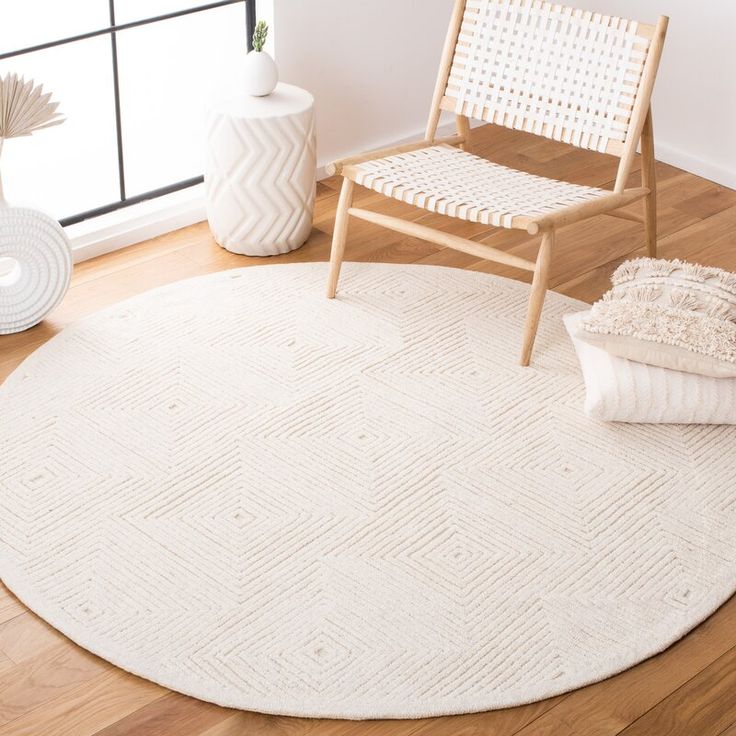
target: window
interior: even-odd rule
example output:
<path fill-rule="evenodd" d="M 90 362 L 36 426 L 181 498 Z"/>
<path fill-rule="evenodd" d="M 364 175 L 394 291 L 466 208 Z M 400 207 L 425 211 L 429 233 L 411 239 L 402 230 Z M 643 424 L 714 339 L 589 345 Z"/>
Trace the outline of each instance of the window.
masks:
<path fill-rule="evenodd" d="M 5 145 L 0 163 L 7 200 L 14 204 L 35 206 L 60 219 L 66 225 L 202 182 L 207 112 L 216 101 L 237 95 L 241 87 L 243 61 L 251 37 L 255 14 L 255 0 L 221 0 L 207 3 L 202 0 L 76 0 L 72 5 L 54 0 L 3 0 L 0 16 L 0 76 L 12 71 L 44 85 L 54 96 L 66 118 L 65 124 L 42 131 L 31 139 L 17 138 Z"/>

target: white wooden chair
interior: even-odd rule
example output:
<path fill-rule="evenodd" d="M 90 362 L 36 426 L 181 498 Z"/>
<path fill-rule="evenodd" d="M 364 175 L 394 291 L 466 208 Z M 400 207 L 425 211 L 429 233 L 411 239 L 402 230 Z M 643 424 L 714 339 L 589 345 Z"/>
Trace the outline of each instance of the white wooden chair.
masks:
<path fill-rule="evenodd" d="M 603 213 L 644 223 L 649 255 L 656 256 L 656 191 L 652 118 L 650 100 L 669 20 L 664 16 L 653 26 L 536 0 L 456 0 L 443 55 L 424 141 L 369 153 L 330 164 L 327 172 L 344 176 L 335 225 L 327 296 L 334 299 L 344 254 L 350 216 L 482 258 L 534 272 L 524 333 L 520 364 L 529 365 L 547 287 L 557 228 Z M 470 118 L 522 130 L 579 147 L 621 157 L 613 191 L 553 180 L 497 165 L 464 150 L 470 141 Z M 523 229 L 542 238 L 536 263 L 485 245 L 404 220 L 352 206 L 355 183 L 435 213 L 504 228 Z M 456 113 L 457 136 L 436 138 L 441 111 Z M 625 188 L 640 140 L 642 152 L 642 187 Z M 644 217 L 615 210 L 643 198 Z"/>

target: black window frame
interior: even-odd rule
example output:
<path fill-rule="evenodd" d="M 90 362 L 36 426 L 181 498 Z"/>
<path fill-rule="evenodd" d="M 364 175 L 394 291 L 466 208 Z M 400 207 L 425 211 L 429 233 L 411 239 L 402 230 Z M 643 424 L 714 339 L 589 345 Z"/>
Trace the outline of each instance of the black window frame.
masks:
<path fill-rule="evenodd" d="M 252 50 L 252 40 L 256 19 L 256 0 L 219 0 L 168 13 L 120 24 L 116 23 L 115 8 L 115 0 L 108 0 L 110 23 L 107 27 L 11 51 L 0 53 L 0 61 L 100 36 L 109 35 L 110 39 L 117 149 L 119 200 L 90 210 L 65 217 L 59 221 L 62 226 L 73 225 L 88 219 L 113 212 L 139 203 L 201 184 L 204 180 L 203 175 L 177 182 L 140 194 L 129 197 L 126 193 L 125 170 L 123 143 L 123 115 L 121 109 L 118 64 L 117 34 L 127 30 L 231 5 L 241 4 L 245 5 L 245 23 L 246 43 L 248 51 Z"/>

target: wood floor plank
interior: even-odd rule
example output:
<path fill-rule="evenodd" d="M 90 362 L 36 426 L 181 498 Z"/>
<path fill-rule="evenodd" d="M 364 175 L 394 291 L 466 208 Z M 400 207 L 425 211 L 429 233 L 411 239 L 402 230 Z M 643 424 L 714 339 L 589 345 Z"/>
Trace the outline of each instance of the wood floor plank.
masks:
<path fill-rule="evenodd" d="M 675 207 L 679 204 L 695 197 L 711 192 L 720 186 L 712 182 L 689 174 L 685 172 L 679 172 L 679 174 L 658 183 L 657 191 L 658 207 Z"/>
<path fill-rule="evenodd" d="M 556 285 L 554 290 L 561 293 L 588 303 L 592 303 L 602 297 L 611 287 L 611 276 L 617 267 L 630 258 L 641 257 L 645 255 L 645 248 L 640 248 L 617 258 L 598 267 L 584 273 L 577 277 Z"/>
<path fill-rule="evenodd" d="M 89 260 L 75 266 L 72 281 L 72 288 L 92 279 L 113 274 L 122 269 L 149 261 L 166 254 L 183 250 L 192 245 L 196 245 L 212 237 L 206 223 L 199 223 L 108 254 L 103 257 Z"/>
<path fill-rule="evenodd" d="M 480 713 L 446 717 L 439 719 L 428 719 L 411 732 L 411 736 L 446 736 L 450 733 L 454 736 L 482 736 L 489 733 L 495 736 L 512 736 L 531 724 L 562 701 L 565 696 L 558 697 L 522 706 L 485 713 Z"/>
<path fill-rule="evenodd" d="M 726 653 L 622 731 L 618 736 L 716 736 L 736 721 L 736 647 Z"/>
<path fill-rule="evenodd" d="M 701 194 L 679 201 L 676 207 L 689 215 L 693 215 L 702 219 L 706 219 L 725 210 L 736 206 L 736 191 L 727 188 L 722 186 L 714 185 L 714 187 Z"/>
<path fill-rule="evenodd" d="M 359 722 L 330 720 L 332 721 L 322 721 L 318 729 L 314 731 L 315 736 L 410 736 L 416 727 L 418 721 L 376 720 Z"/>
<path fill-rule="evenodd" d="M 0 625 L 23 613 L 27 610 L 19 600 L 0 582 Z M 4 377 L 2 373 L 2 368 L 0 365 L 0 382 Z"/>
<path fill-rule="evenodd" d="M 122 672 L 84 652 L 45 626 L 0 584 L 0 736 L 170 736 L 304 736 L 558 736 L 613 736 L 623 731 L 627 736 L 671 734 L 736 736 L 735 692 L 736 602 L 730 603 L 669 651 L 615 678 L 555 699 L 505 711 L 412 721 L 349 722 L 296 719 L 230 711 L 176 694 Z M 65 327 L 88 314 L 152 288 L 181 279 L 225 269 L 328 260 L 341 179 L 333 176 L 318 185 L 313 232 L 304 247 L 290 254 L 270 259 L 239 257 L 217 246 L 205 222 L 76 266 L 70 293 L 47 321 L 20 335 L 0 336 L 0 380 L 4 379 L 26 356 Z M 660 244 L 662 257 L 677 257 L 736 270 L 736 192 L 658 162 Z M 635 223 L 602 217 L 561 230 L 553 268 L 553 285 L 558 291 L 591 302 L 607 290 L 611 272 L 623 259 L 644 254 L 643 230 Z M 488 127 L 473 130 L 473 153 L 538 174 L 610 189 L 618 160 L 517 131 Z M 347 260 L 401 262 L 464 268 L 527 279 L 529 275 L 397 234 L 354 220 L 350 226 Z M 428 213 L 360 187 L 356 188 L 356 205 L 402 217 L 533 259 L 540 240 L 522 231 L 501 230 Z M 635 161 L 628 186 L 639 186 L 639 163 Z M 640 203 L 625 209 L 639 213 Z"/>
<path fill-rule="evenodd" d="M 203 730 L 210 728 L 228 718 L 230 712 L 217 706 L 199 701 L 177 693 L 170 693 L 147 704 L 116 722 L 96 732 L 94 736 L 169 736 L 173 734 L 177 736 L 199 736 Z"/>
<path fill-rule="evenodd" d="M 701 220 L 693 220 L 686 215 L 685 219 L 678 219 L 677 215 L 668 221 L 663 219 L 660 225 L 661 237 L 659 243 L 660 257 L 699 260 L 710 265 L 716 265 L 730 270 L 736 268 L 736 255 L 733 250 L 734 242 L 734 222 L 736 207 L 722 212 L 705 222 Z M 644 246 L 642 245 L 633 250 L 574 278 L 554 286 L 554 290 L 590 303 L 601 297 L 610 287 L 610 277 L 616 267 L 629 258 L 645 256 Z"/>
<path fill-rule="evenodd" d="M 200 271 L 196 263 L 177 252 L 169 252 L 147 260 L 122 267 L 114 272 L 114 277 L 105 278 L 104 275 L 87 280 L 71 288 L 65 299 L 55 313 L 55 322 L 65 326 L 83 316 L 144 292 L 172 282 L 196 276 Z"/>
<path fill-rule="evenodd" d="M 41 653 L 34 659 L 7 670 L 0 676 L 0 725 L 8 723 L 45 704 L 70 694 L 79 684 L 88 683 L 105 672 L 109 672 L 112 666 L 68 642 Z"/>
<path fill-rule="evenodd" d="M 223 721 L 202 731 L 198 736 L 243 736 L 247 734 L 257 734 L 261 736 L 305 736 L 310 733 L 316 736 L 323 736 L 324 721 L 302 718 L 291 718 L 247 712 L 232 712 Z"/>
<path fill-rule="evenodd" d="M 725 652 L 736 646 L 736 597 L 688 636 L 661 654 L 613 678 L 570 693 L 558 704 L 528 726 L 517 732 L 518 736 L 614 736 L 631 724 L 665 698 L 718 659 Z M 705 736 L 693 731 L 690 736 Z"/>
<path fill-rule="evenodd" d="M 117 722 L 168 692 L 159 686 L 119 670 L 112 669 L 99 677 L 76 688 L 70 692 L 55 699 L 0 727 L 0 736 L 91 736 L 107 726 Z"/>
<path fill-rule="evenodd" d="M 14 662 L 4 654 L 0 652 L 0 675 L 8 670 L 12 669 L 16 666 Z"/>
<path fill-rule="evenodd" d="M 35 658 L 42 652 L 65 644 L 68 640 L 52 627 L 33 614 L 24 610 L 22 614 L 0 625 L 0 651 L 17 665 Z"/>
<path fill-rule="evenodd" d="M 663 238 L 660 242 L 661 256 L 665 258 L 679 258 L 736 271 L 736 254 L 735 250 L 736 236 L 736 207 L 732 207 L 705 220 Z"/>

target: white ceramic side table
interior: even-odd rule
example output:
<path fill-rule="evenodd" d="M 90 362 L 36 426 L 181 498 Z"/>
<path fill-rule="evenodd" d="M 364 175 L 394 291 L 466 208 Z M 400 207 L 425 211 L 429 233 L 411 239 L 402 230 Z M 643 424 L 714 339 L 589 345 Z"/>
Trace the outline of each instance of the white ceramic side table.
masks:
<path fill-rule="evenodd" d="M 280 83 L 271 95 L 264 97 L 245 96 L 222 104 L 213 110 L 209 120 L 207 164 L 205 178 L 208 220 L 216 241 L 230 252 L 255 256 L 268 256 L 286 253 L 298 248 L 306 242 L 311 230 L 315 199 L 316 151 L 314 100 L 311 94 L 295 86 Z"/>

